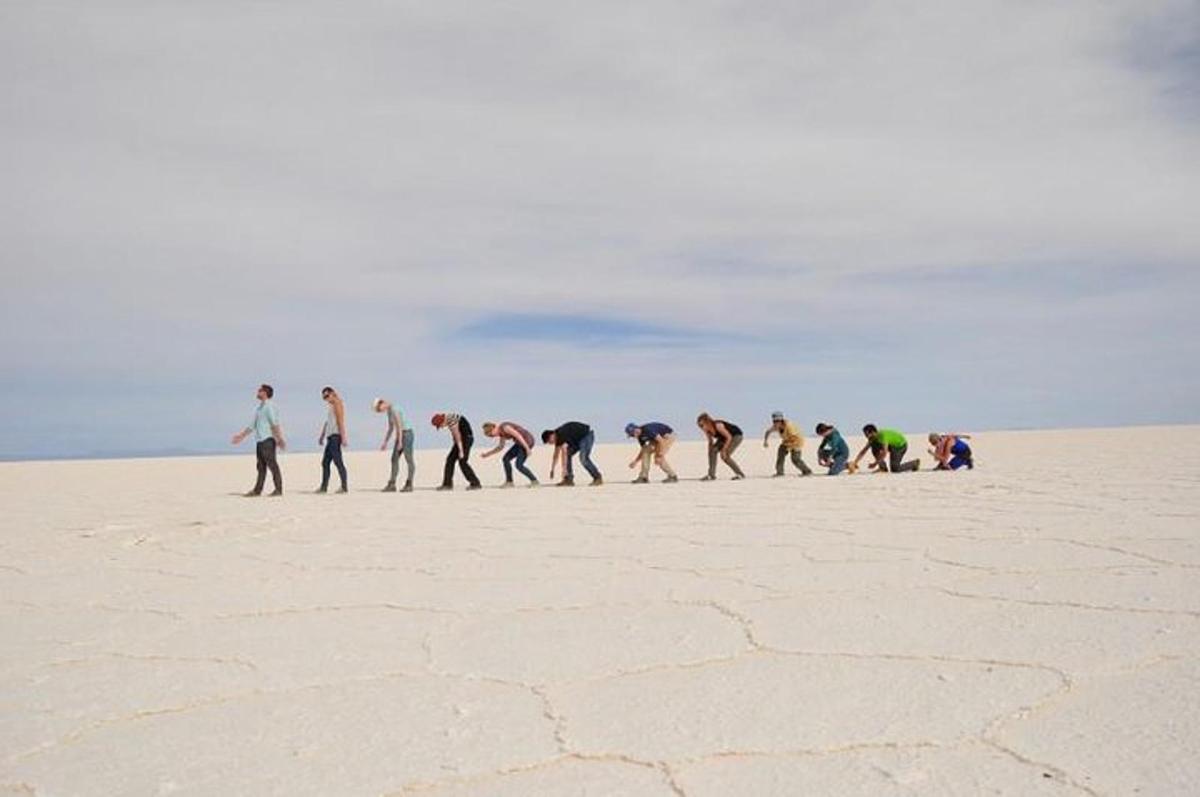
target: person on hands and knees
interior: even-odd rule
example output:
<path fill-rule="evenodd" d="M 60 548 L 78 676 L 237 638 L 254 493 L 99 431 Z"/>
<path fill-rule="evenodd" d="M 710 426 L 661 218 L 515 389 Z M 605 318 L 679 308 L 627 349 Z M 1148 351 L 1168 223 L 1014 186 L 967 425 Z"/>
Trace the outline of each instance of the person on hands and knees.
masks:
<path fill-rule="evenodd" d="M 905 461 L 904 457 L 907 451 L 908 445 L 906 438 L 900 432 L 890 429 L 879 429 L 873 424 L 868 424 L 863 427 L 863 434 L 867 439 L 867 443 L 853 461 L 853 469 L 857 469 L 862 458 L 870 451 L 875 458 L 870 466 L 881 472 L 899 473 L 917 471 L 920 465 L 919 459 Z"/>
<path fill-rule="evenodd" d="M 935 470 L 957 470 L 963 467 L 973 470 L 973 453 L 971 447 L 966 441 L 970 439 L 969 435 L 954 433 L 930 433 L 928 438 L 931 445 L 930 454 L 938 461 Z"/>
<path fill-rule="evenodd" d="M 238 445 L 247 437 L 253 433 L 256 441 L 256 455 L 257 479 L 254 488 L 245 494 L 245 497 L 259 497 L 263 491 L 267 470 L 271 473 L 274 489 L 270 496 L 277 497 L 283 495 L 283 487 L 281 471 L 277 461 L 277 451 L 285 450 L 286 444 L 273 399 L 274 390 L 271 385 L 261 384 L 255 393 L 258 403 L 252 424 L 232 436 L 231 441 L 232 445 Z"/>

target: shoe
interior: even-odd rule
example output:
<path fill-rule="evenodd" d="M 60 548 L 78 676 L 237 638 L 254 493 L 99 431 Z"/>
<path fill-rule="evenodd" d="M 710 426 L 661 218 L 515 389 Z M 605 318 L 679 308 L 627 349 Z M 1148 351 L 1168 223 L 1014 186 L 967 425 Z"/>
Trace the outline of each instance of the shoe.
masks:
<path fill-rule="evenodd" d="M 382 492 L 389 493 L 398 491 L 394 483 L 388 483 L 382 490 Z"/>
<path fill-rule="evenodd" d="M 588 486 L 594 487 L 603 486 L 604 483 L 602 478 L 595 478 Z"/>
<path fill-rule="evenodd" d="M 715 481 L 716 477 L 711 475 L 706 475 L 699 480 L 705 482 Z"/>
<path fill-rule="evenodd" d="M 453 485 L 446 485 L 444 484 L 436 488 L 437 491 L 453 491 Z"/>
<path fill-rule="evenodd" d="M 649 484 L 649 479 L 645 477 L 639 477 L 632 480 L 631 484 Z"/>
<path fill-rule="evenodd" d="M 541 486 L 540 482 L 536 480 L 532 480 L 528 485 L 528 488 L 536 488 Z"/>
<path fill-rule="evenodd" d="M 731 481 L 736 481 L 744 479 L 746 477 L 742 474 L 736 474 L 732 477 Z"/>
<path fill-rule="evenodd" d="M 506 481 L 500 485 L 500 489 L 510 489 L 514 487 L 514 483 L 510 481 Z"/>
<path fill-rule="evenodd" d="M 916 472 L 920 470 L 921 464 L 920 460 L 917 460 L 914 465 L 913 472 Z"/>
<path fill-rule="evenodd" d="M 328 491 L 326 487 L 319 487 L 313 492 L 316 494 L 326 494 Z"/>
<path fill-rule="evenodd" d="M 248 498 L 257 497 L 261 496 L 261 492 L 259 491 L 252 490 L 245 493 L 241 496 Z"/>
<path fill-rule="evenodd" d="M 483 489 L 481 484 L 471 484 L 465 489 L 468 491 L 474 491 Z"/>
<path fill-rule="evenodd" d="M 337 490 L 337 494 L 347 494 L 349 491 L 347 487 L 343 486 Z"/>
<path fill-rule="evenodd" d="M 564 478 L 556 484 L 556 486 L 563 487 L 574 487 L 574 482 L 573 478 Z"/>
<path fill-rule="evenodd" d="M 780 478 L 786 475 L 782 472 L 778 472 L 774 474 L 772 478 Z"/>
<path fill-rule="evenodd" d="M 413 490 L 413 486 L 411 482 L 407 482 L 404 486 L 399 492 L 406 493 L 411 493 Z"/>
<path fill-rule="evenodd" d="M 269 497 L 282 497 L 283 493 L 282 489 L 276 489 L 269 494 Z"/>
<path fill-rule="evenodd" d="M 676 483 L 679 481 L 678 477 L 674 475 L 670 475 L 665 478 L 662 483 L 667 484 L 672 483 Z"/>

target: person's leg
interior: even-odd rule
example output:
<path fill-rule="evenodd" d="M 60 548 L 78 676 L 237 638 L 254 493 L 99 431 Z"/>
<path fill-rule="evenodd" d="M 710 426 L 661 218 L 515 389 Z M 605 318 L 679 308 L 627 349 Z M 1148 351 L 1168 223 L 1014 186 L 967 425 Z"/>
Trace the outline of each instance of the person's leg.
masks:
<path fill-rule="evenodd" d="M 330 467 L 333 460 L 333 455 L 332 451 L 334 441 L 332 436 L 328 436 L 326 440 L 321 463 L 322 473 L 321 484 L 319 490 L 323 492 L 327 490 L 330 477 Z"/>
<path fill-rule="evenodd" d="M 273 495 L 281 495 L 283 490 L 283 483 L 281 471 L 277 458 L 277 444 L 274 438 L 264 441 L 265 455 L 265 463 L 267 468 L 271 474 L 274 487 Z"/>
<path fill-rule="evenodd" d="M 716 473 L 717 459 L 720 451 L 720 447 L 715 440 L 708 445 L 708 468 L 707 479 L 712 480 L 716 478 Z"/>
<path fill-rule="evenodd" d="M 653 444 L 646 444 L 641 446 L 639 453 L 639 470 L 638 481 L 648 481 L 649 473 L 652 460 L 654 456 L 654 448 Z"/>
<path fill-rule="evenodd" d="M 777 453 L 775 469 L 775 476 L 783 476 L 785 472 L 785 462 L 788 452 L 787 447 L 781 443 L 777 449 Z"/>
<path fill-rule="evenodd" d="M 917 470 L 919 466 L 919 461 L 915 460 L 906 462 L 903 459 L 909 446 L 905 445 L 895 449 L 890 450 L 890 469 L 892 473 L 904 472 Z"/>
<path fill-rule="evenodd" d="M 403 441 L 398 439 L 392 450 L 390 460 L 390 477 L 387 483 L 387 488 L 394 488 L 397 481 L 399 469 L 399 463 L 402 452 Z"/>
<path fill-rule="evenodd" d="M 470 451 L 473 445 L 473 439 L 466 437 L 463 441 L 463 446 L 462 457 L 458 460 L 459 467 L 471 487 L 477 487 L 481 486 L 480 482 L 475 472 L 469 462 Z"/>
<path fill-rule="evenodd" d="M 828 470 L 828 475 L 833 476 L 838 475 L 846 469 L 848 462 L 848 455 L 837 455 L 833 457 Z"/>
<path fill-rule="evenodd" d="M 250 494 L 256 495 L 261 494 L 264 486 L 267 469 L 266 458 L 265 441 L 261 441 L 256 444 L 256 467 L 257 475 L 255 485 Z"/>
<path fill-rule="evenodd" d="M 595 440 L 595 436 L 594 432 L 589 432 L 580 442 L 580 462 L 592 477 L 594 481 L 602 481 L 602 475 L 591 459 L 591 452 L 593 448 Z"/>
<path fill-rule="evenodd" d="M 405 490 L 411 490 L 413 483 L 415 470 L 414 453 L 414 449 L 415 435 L 412 429 L 403 430 L 403 452 L 406 464 L 406 479 Z"/>
<path fill-rule="evenodd" d="M 516 452 L 514 459 L 514 463 L 517 470 L 523 474 L 532 484 L 536 484 L 538 480 L 536 476 L 526 465 L 528 454 L 522 445 L 518 444 L 513 447 Z"/>
<path fill-rule="evenodd" d="M 568 448 L 567 447 L 563 471 L 563 479 L 568 482 L 573 482 L 574 478 L 574 462 L 575 452 Z"/>
<path fill-rule="evenodd" d="M 334 435 L 330 437 L 330 441 L 334 443 L 333 448 L 333 463 L 338 472 L 341 484 L 341 490 L 344 492 L 348 490 L 348 485 L 347 470 L 343 460 L 341 440 L 341 435 Z"/>
<path fill-rule="evenodd" d="M 807 476 L 812 475 L 812 470 L 804 461 L 800 449 L 793 449 L 790 453 L 792 463 L 797 468 L 798 468 L 803 476 Z"/>
<path fill-rule="evenodd" d="M 452 445 L 447 455 L 445 462 L 443 476 L 442 488 L 449 489 L 453 487 L 454 472 L 458 459 L 458 455 L 457 446 Z"/>
<path fill-rule="evenodd" d="M 728 451 L 721 453 L 721 457 L 725 464 L 732 469 L 737 477 L 744 479 L 745 475 L 738 464 L 733 458 L 734 454 L 743 441 L 743 437 L 739 435 L 733 437 L 729 445 Z"/>
<path fill-rule="evenodd" d="M 667 475 L 668 479 L 672 481 L 677 480 L 677 476 L 667 459 L 667 455 L 672 447 L 675 440 L 674 435 L 668 435 L 658 439 L 654 455 L 654 461 L 663 472 Z"/>
<path fill-rule="evenodd" d="M 513 444 L 505 453 L 502 459 L 502 463 L 504 471 L 506 484 L 511 484 L 513 481 L 513 462 L 517 457 L 518 453 L 523 453 L 523 448 L 518 444 Z"/>

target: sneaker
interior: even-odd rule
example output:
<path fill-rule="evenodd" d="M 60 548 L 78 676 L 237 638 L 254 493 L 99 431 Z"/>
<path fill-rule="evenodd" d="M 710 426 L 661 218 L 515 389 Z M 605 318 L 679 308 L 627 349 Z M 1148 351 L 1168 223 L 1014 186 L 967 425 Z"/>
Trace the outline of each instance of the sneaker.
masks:
<path fill-rule="evenodd" d="M 667 484 L 672 483 L 677 483 L 679 480 L 676 475 L 671 475 L 663 479 L 663 483 Z"/>
<path fill-rule="evenodd" d="M 744 479 L 746 477 L 742 474 L 736 474 L 732 477 L 731 481 L 736 481 Z"/>
<path fill-rule="evenodd" d="M 328 491 L 326 487 L 319 487 L 313 492 L 316 494 L 326 494 Z"/>
<path fill-rule="evenodd" d="M 481 490 L 483 485 L 479 484 L 471 484 L 466 488 L 468 492 L 469 491 Z"/>
<path fill-rule="evenodd" d="M 574 482 L 573 478 L 564 477 L 561 481 L 556 484 L 556 486 L 563 487 L 574 487 Z"/>
<path fill-rule="evenodd" d="M 348 494 L 349 491 L 347 487 L 343 486 L 337 490 L 337 494 Z"/>
<path fill-rule="evenodd" d="M 589 486 L 594 487 L 603 486 L 603 478 L 596 478 L 592 480 Z"/>
<path fill-rule="evenodd" d="M 261 492 L 253 490 L 243 493 L 242 497 L 248 498 L 257 497 L 261 496 Z"/>
<path fill-rule="evenodd" d="M 514 487 L 514 483 L 510 481 L 506 481 L 499 486 L 501 489 L 510 489 Z"/>
<path fill-rule="evenodd" d="M 699 480 L 705 482 L 715 481 L 716 477 L 712 475 L 706 475 Z"/>
<path fill-rule="evenodd" d="M 411 482 L 407 482 L 402 489 L 401 487 L 400 492 L 405 493 L 411 493 L 413 490 L 413 486 Z"/>
<path fill-rule="evenodd" d="M 782 472 L 776 472 L 773 476 L 772 478 L 779 478 L 784 477 L 785 474 Z"/>
<path fill-rule="evenodd" d="M 444 484 L 435 489 L 438 491 L 451 491 L 454 489 L 452 485 L 446 485 Z"/>
<path fill-rule="evenodd" d="M 393 483 L 388 483 L 383 489 L 382 487 L 382 492 L 388 493 L 397 491 L 396 485 Z"/>
<path fill-rule="evenodd" d="M 269 494 L 269 497 L 282 497 L 283 493 L 282 489 L 276 489 Z"/>
<path fill-rule="evenodd" d="M 540 486 L 540 482 L 536 480 L 532 480 L 528 485 L 529 488 L 536 488 Z"/>
<path fill-rule="evenodd" d="M 632 480 L 631 484 L 649 484 L 649 479 L 645 477 L 639 477 Z"/>

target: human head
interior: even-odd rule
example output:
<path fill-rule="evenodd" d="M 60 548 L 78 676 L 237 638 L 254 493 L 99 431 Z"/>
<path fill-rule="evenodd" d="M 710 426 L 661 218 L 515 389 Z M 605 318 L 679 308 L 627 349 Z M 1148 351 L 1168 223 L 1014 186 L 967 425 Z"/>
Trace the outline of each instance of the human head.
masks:
<path fill-rule="evenodd" d="M 630 422 L 624 428 L 625 435 L 628 437 L 637 437 L 640 432 L 640 427 L 636 423 Z"/>
<path fill-rule="evenodd" d="M 372 403 L 372 406 L 375 412 L 383 412 L 387 408 L 388 404 L 386 400 L 382 398 L 375 398 Z"/>
<path fill-rule="evenodd" d="M 433 415 L 431 419 L 431 424 L 436 428 L 442 428 L 445 423 L 445 417 L 444 413 L 438 413 Z"/>
<path fill-rule="evenodd" d="M 936 446 L 942 438 L 940 434 L 932 432 L 928 436 L 929 443 Z"/>
<path fill-rule="evenodd" d="M 823 436 L 834 428 L 830 425 L 822 422 L 817 424 L 815 428 L 815 433 Z"/>
<path fill-rule="evenodd" d="M 497 426 L 494 422 L 489 421 L 482 423 L 482 430 L 484 435 L 490 437 L 495 437 L 497 433 Z"/>
<path fill-rule="evenodd" d="M 771 422 L 777 424 L 782 422 L 786 419 L 783 413 L 779 411 L 776 411 L 771 414 Z"/>
<path fill-rule="evenodd" d="M 862 431 L 865 436 L 869 439 L 873 439 L 878 433 L 877 427 L 873 424 L 867 424 L 862 427 Z"/>
<path fill-rule="evenodd" d="M 260 400 L 267 400 L 273 398 L 274 391 L 271 385 L 264 383 L 259 386 L 259 387 L 256 393 L 257 398 Z"/>
<path fill-rule="evenodd" d="M 709 413 L 703 412 L 697 417 L 696 422 L 698 427 L 706 431 L 711 431 L 716 427 Z"/>
<path fill-rule="evenodd" d="M 324 386 L 321 391 L 321 395 L 323 400 L 329 401 L 336 395 L 336 391 L 330 386 Z"/>
<path fill-rule="evenodd" d="M 544 444 L 556 444 L 556 435 L 554 431 L 548 429 L 541 432 L 541 439 Z"/>

